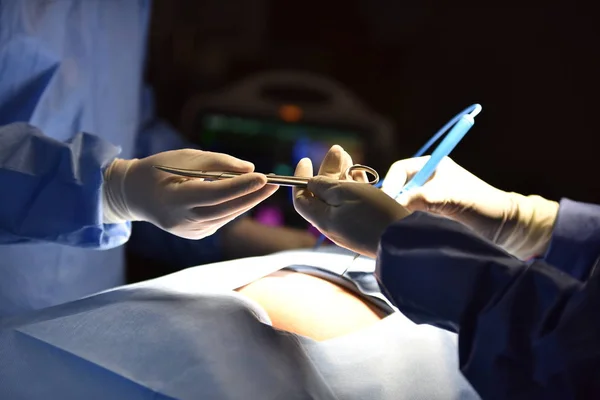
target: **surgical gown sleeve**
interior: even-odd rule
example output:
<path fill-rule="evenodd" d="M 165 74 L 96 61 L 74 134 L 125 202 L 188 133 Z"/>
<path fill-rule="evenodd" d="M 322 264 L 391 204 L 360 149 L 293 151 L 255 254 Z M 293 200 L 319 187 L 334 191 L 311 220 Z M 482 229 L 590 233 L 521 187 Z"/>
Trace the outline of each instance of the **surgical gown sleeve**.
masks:
<path fill-rule="evenodd" d="M 600 206 L 578 202 L 563 198 L 560 203 L 559 211 L 548 251 L 542 259 L 579 280 L 585 281 L 588 277 L 600 254 Z"/>
<path fill-rule="evenodd" d="M 562 259 L 563 265 L 553 266 L 539 259 L 529 263 L 516 259 L 457 222 L 424 213 L 418 212 L 388 227 L 381 240 L 377 265 L 382 285 L 401 312 L 417 323 L 427 323 L 458 333 L 460 369 L 483 399 L 579 399 L 600 398 L 600 275 L 597 268 L 597 257 L 585 252 L 579 254 L 587 260 L 588 278 L 585 283 L 566 272 L 581 261 L 576 256 L 573 260 Z M 582 239 L 598 238 L 598 230 L 584 224 L 584 229 L 590 229 Z M 557 242 L 548 257 L 561 245 Z"/>
<path fill-rule="evenodd" d="M 55 243 L 85 248 L 104 249 L 115 247 L 126 242 L 130 234 L 130 224 L 103 224 L 102 199 L 103 169 L 120 153 L 118 148 L 95 136 L 84 133 L 77 134 L 68 142 L 61 142 L 46 136 L 36 128 L 26 123 L 15 123 L 8 125 L 0 126 L 0 244 L 12 244 L 38 241 Z"/>

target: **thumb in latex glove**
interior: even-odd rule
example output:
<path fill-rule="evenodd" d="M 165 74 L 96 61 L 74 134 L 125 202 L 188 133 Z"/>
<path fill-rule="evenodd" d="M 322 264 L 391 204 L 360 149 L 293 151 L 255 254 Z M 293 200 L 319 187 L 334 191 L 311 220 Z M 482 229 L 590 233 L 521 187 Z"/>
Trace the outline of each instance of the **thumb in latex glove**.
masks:
<path fill-rule="evenodd" d="M 210 235 L 223 226 L 270 196 L 277 190 L 278 186 L 266 185 L 267 181 L 264 175 L 251 172 L 255 169 L 253 164 L 224 154 L 187 149 L 165 152 L 141 159 L 128 160 L 116 159 L 106 170 L 104 175 L 103 198 L 104 223 L 114 223 L 140 220 L 147 221 L 175 235 L 189 239 L 200 239 Z M 248 173 L 238 177 L 210 182 L 197 178 L 188 178 L 167 173 L 154 168 L 153 165 L 164 165 L 180 168 L 210 171 L 224 171 Z"/>
<path fill-rule="evenodd" d="M 365 183 L 366 177 L 362 174 L 346 179 L 342 174 L 353 164 L 350 156 L 339 146 L 333 146 L 327 154 L 320 168 L 319 175 L 310 180 L 306 189 L 294 188 L 294 205 L 297 212 L 331 240 L 338 245 L 366 256 L 375 257 L 381 236 L 389 224 L 409 214 L 409 212 L 380 190 Z M 298 164 L 294 176 L 305 177 L 313 177 L 313 168 L 310 159 L 304 158 Z"/>
<path fill-rule="evenodd" d="M 550 241 L 553 227 L 558 211 L 558 203 L 544 199 L 539 196 L 525 196 L 500 190 L 486 183 L 457 164 L 449 158 L 444 158 L 431 178 L 423 185 L 399 196 L 396 200 L 411 211 L 426 211 L 453 219 L 466 225 L 482 236 L 500 246 L 510 253 L 523 259 L 544 254 Z M 414 176 L 425 164 L 430 157 L 421 157 L 398 161 L 393 164 L 384 183 L 382 189 L 391 196 L 395 196 L 404 184 Z"/>

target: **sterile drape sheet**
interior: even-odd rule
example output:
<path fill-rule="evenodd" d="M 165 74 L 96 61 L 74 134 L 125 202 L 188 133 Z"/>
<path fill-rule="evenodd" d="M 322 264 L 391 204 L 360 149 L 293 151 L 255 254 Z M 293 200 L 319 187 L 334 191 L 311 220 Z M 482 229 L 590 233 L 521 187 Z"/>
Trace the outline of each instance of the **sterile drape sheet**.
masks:
<path fill-rule="evenodd" d="M 1 321 L 0 326 L 0 398 L 5 399 L 304 399 L 467 399 L 478 398 L 457 370 L 456 336 L 429 326 L 416 326 L 398 312 L 367 329 L 337 339 L 321 342 L 273 329 L 259 306 L 230 290 L 288 265 L 302 263 L 342 272 L 352 260 L 352 254 L 313 253 L 301 251 L 227 262 L 192 268 L 158 279 L 105 292 L 81 300 Z M 368 270 L 374 266 L 372 260 L 358 259 L 352 268 Z"/>

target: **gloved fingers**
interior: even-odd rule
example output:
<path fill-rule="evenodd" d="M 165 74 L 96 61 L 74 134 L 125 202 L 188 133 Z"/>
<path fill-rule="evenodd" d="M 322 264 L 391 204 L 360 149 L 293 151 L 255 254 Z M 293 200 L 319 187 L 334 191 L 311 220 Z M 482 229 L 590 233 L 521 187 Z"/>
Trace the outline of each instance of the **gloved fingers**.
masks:
<path fill-rule="evenodd" d="M 212 235 L 212 234 L 237 218 L 241 216 L 251 210 L 254 206 L 253 204 L 252 206 L 239 210 L 229 215 L 222 217 L 217 218 L 213 220 L 202 220 L 203 225 L 209 225 L 213 228 L 209 231 L 213 233 L 202 235 L 204 237 Z M 196 218 L 201 219 L 197 217 L 197 215 Z"/>
<path fill-rule="evenodd" d="M 385 193 L 394 198 L 401 192 L 403 187 L 420 171 L 430 158 L 430 156 L 424 156 L 422 157 L 413 158 L 396 161 L 390 168 L 383 182 L 382 189 Z M 403 194 L 402 196 L 405 202 L 412 198 L 413 195 L 409 195 Z M 436 176 L 436 172 L 434 172 L 427 182 L 429 182 Z M 442 162 L 446 162 L 446 160 L 442 160 Z"/>
<path fill-rule="evenodd" d="M 430 211 L 430 204 L 428 200 L 425 196 L 420 190 L 416 189 L 402 194 L 396 200 L 399 204 L 411 211 Z"/>
<path fill-rule="evenodd" d="M 350 167 L 354 165 L 354 163 L 349 153 L 340 147 L 342 152 L 341 156 L 339 180 L 349 180 L 359 182 L 368 182 L 368 178 L 366 172 L 358 170 L 350 171 L 348 175 L 346 173 Z M 326 174 L 318 174 L 321 175 L 328 175 Z"/>
<path fill-rule="evenodd" d="M 368 182 L 367 174 L 363 171 L 352 171 L 346 176 L 346 171 L 353 165 L 353 161 L 350 155 L 339 145 L 333 145 L 325 157 L 320 167 L 318 175 L 334 178 L 338 178 L 340 180 L 351 180 L 359 182 Z"/>
<path fill-rule="evenodd" d="M 195 218 L 202 221 L 206 221 L 217 220 L 223 218 L 227 218 L 233 215 L 239 215 L 263 201 L 278 190 L 279 186 L 273 185 L 267 185 L 258 190 L 240 197 L 235 198 L 215 205 L 200 207 L 195 207 L 193 210 Z"/>
<path fill-rule="evenodd" d="M 314 174 L 313 171 L 313 166 L 311 161 L 310 158 L 302 158 L 298 163 L 295 170 L 294 176 L 297 177 L 308 178 L 312 178 Z"/>
<path fill-rule="evenodd" d="M 313 166 L 311 160 L 308 158 L 302 158 L 298 163 L 295 170 L 294 177 L 310 178 L 314 177 L 313 176 Z M 293 187 L 293 197 L 295 198 L 299 196 L 312 196 L 307 189 L 303 188 Z"/>
<path fill-rule="evenodd" d="M 246 173 L 253 172 L 255 167 L 253 163 L 225 154 L 212 152 L 193 150 L 196 154 L 186 160 L 185 168 L 195 169 L 205 171 L 241 172 Z"/>
<path fill-rule="evenodd" d="M 334 145 L 329 150 L 323 160 L 319 169 L 318 175 L 324 176 L 337 179 L 343 179 L 342 175 L 352 164 L 352 160 L 348 153 L 344 151 L 342 147 L 338 145 Z"/>
<path fill-rule="evenodd" d="M 353 180 L 357 182 L 365 183 L 369 181 L 367 175 L 368 174 L 364 171 L 355 170 L 350 172 L 350 176 L 352 179 Z"/>
<path fill-rule="evenodd" d="M 423 156 L 421 157 L 412 158 L 400 160 L 393 163 L 389 170 L 388 175 L 396 173 L 401 175 L 405 177 L 405 184 L 416 175 L 423 167 L 427 162 L 431 156 Z"/>
<path fill-rule="evenodd" d="M 296 192 L 293 199 L 294 206 L 296 210 L 302 217 L 315 226 L 327 230 L 326 227 L 328 220 L 329 206 L 318 198 L 311 195 L 313 194 L 305 195 L 309 192 L 304 189 L 304 193 Z"/>
<path fill-rule="evenodd" d="M 353 161 L 350 155 L 342 147 L 342 153 L 340 159 L 339 173 L 337 178 L 340 180 L 355 180 L 355 173 L 357 177 L 361 175 L 359 171 L 353 171 L 347 174 L 348 169 L 353 165 Z"/>
<path fill-rule="evenodd" d="M 381 188 L 384 193 L 393 198 L 394 198 L 400 193 L 407 182 L 408 181 L 406 175 L 405 171 L 400 168 L 396 168 L 392 167 L 388 172 L 383 181 Z"/>
<path fill-rule="evenodd" d="M 264 187 L 267 183 L 267 179 L 265 175 L 257 173 L 248 173 L 234 178 L 219 180 L 210 182 L 197 179 L 192 179 L 182 182 L 175 187 L 178 204 L 185 206 L 198 207 L 208 207 L 218 205 L 253 193 Z"/>
<path fill-rule="evenodd" d="M 320 200 L 314 196 L 312 192 L 306 188 L 294 188 L 293 193 L 293 201 L 295 209 L 302 217 L 316 226 L 320 226 L 325 220 L 328 206 Z M 294 176 L 309 178 L 313 176 L 313 168 L 311 160 L 308 158 L 303 158 L 297 165 Z"/>
<path fill-rule="evenodd" d="M 308 182 L 308 190 L 325 203 L 333 207 L 341 206 L 345 201 L 352 200 L 356 197 L 351 194 L 349 185 L 357 184 L 357 182 L 341 182 L 338 180 L 322 176 L 316 176 Z"/>
<path fill-rule="evenodd" d="M 417 188 L 403 194 L 396 199 L 397 202 L 404 207 L 412 212 L 417 211 L 423 211 L 441 215 L 448 217 L 451 217 L 463 208 L 457 208 L 455 203 L 446 197 L 444 192 L 434 191 L 427 190 L 423 188 Z"/>

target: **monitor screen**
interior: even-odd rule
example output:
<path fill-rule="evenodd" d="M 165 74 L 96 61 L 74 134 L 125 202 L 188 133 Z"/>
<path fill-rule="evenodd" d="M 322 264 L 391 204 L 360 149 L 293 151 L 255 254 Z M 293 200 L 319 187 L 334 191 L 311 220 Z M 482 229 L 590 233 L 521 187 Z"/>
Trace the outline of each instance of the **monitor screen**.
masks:
<path fill-rule="evenodd" d="M 300 159 L 307 157 L 311 159 L 316 173 L 326 153 L 332 145 L 337 144 L 343 147 L 352 157 L 354 163 L 364 163 L 365 156 L 363 142 L 365 135 L 358 130 L 325 126 L 307 123 L 289 123 L 275 119 L 243 116 L 220 113 L 205 113 L 200 117 L 197 141 L 204 150 L 226 153 L 254 163 L 257 172 L 270 173 L 281 175 L 293 175 L 295 167 Z M 252 212 L 253 217 L 264 224 L 277 226 L 282 225 L 301 227 L 307 227 L 306 222 L 293 210 L 291 188 L 282 187 L 274 196 L 255 208 Z"/>

